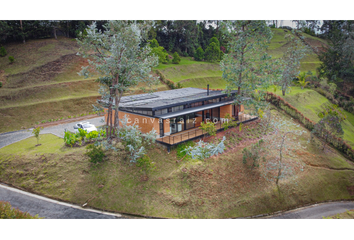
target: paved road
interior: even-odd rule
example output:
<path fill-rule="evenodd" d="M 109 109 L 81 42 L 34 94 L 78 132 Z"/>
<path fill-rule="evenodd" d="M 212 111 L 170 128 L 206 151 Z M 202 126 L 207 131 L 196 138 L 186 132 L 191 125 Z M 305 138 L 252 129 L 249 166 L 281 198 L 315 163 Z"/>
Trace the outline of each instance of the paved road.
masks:
<path fill-rule="evenodd" d="M 33 136 L 31 133 L 32 129 L 28 130 L 23 130 L 12 132 L 4 133 L 0 134 L 0 148 L 4 147 L 8 145 L 27 138 Z M 66 129 L 70 131 L 74 131 L 73 127 L 76 122 L 72 122 L 72 123 L 61 124 L 59 125 L 43 128 L 40 133 L 40 134 L 44 134 L 51 133 L 59 137 L 63 138 L 64 136 L 64 130 Z M 103 125 L 102 121 L 100 120 L 105 118 L 103 117 L 96 117 L 98 118 L 93 118 L 86 120 L 93 124 L 97 127 Z"/>
<path fill-rule="evenodd" d="M 120 214 L 106 213 L 100 211 L 94 210 L 85 210 L 78 206 L 71 204 L 61 202 L 29 193 L 16 189 L 0 184 L 0 201 L 5 201 L 9 202 L 13 207 L 17 208 L 22 211 L 30 213 L 32 215 L 39 215 L 39 217 L 43 217 L 46 219 L 106 219 L 125 218 L 129 218 Z"/>
<path fill-rule="evenodd" d="M 342 213 L 348 210 L 354 209 L 354 202 L 332 202 L 328 203 L 325 203 L 317 204 L 307 207 L 297 209 L 286 212 L 279 215 L 267 217 L 265 218 L 276 219 L 321 219 L 324 217 L 335 215 L 339 213 Z"/>

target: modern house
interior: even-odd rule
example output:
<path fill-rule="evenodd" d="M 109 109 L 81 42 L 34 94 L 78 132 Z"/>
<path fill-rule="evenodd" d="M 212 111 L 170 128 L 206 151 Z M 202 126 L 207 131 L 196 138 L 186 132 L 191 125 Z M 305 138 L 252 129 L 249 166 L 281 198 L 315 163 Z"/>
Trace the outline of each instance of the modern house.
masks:
<path fill-rule="evenodd" d="M 127 96 L 122 97 L 119 108 L 119 118 L 123 119 L 125 114 L 128 118 L 128 124 L 135 124 L 139 126 L 142 132 L 146 133 L 154 129 L 159 135 L 158 141 L 168 145 L 174 145 L 206 134 L 199 128 L 202 122 L 213 121 L 218 129 L 222 128 L 221 124 L 227 113 L 236 120 L 247 121 L 258 118 L 242 114 L 244 106 L 236 106 L 232 104 L 236 91 L 232 91 L 230 96 L 220 90 L 216 91 L 194 88 L 183 88 L 179 89 L 158 92 Z M 107 110 L 105 116 L 107 118 Z"/>

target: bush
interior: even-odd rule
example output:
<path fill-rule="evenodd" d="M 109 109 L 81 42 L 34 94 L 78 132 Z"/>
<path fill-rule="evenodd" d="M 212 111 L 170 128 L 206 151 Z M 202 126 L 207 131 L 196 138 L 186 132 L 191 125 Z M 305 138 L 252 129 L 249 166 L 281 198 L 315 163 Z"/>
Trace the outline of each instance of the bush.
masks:
<path fill-rule="evenodd" d="M 182 143 L 177 145 L 177 149 L 176 147 L 177 153 L 177 157 L 178 159 L 182 159 L 187 153 L 186 154 L 186 149 L 190 147 L 194 147 L 195 145 L 196 144 L 192 141 L 187 141 L 189 142 Z"/>
<path fill-rule="evenodd" d="M 76 142 L 80 140 L 81 136 L 80 138 L 79 133 L 77 134 L 72 133 L 68 131 L 66 131 L 64 135 L 64 142 L 68 145 L 72 147 Z"/>
<path fill-rule="evenodd" d="M 2 82 L 0 82 L 0 88 L 2 88 Z"/>
<path fill-rule="evenodd" d="M 7 55 L 6 49 L 2 46 L 0 49 L 0 57 L 3 57 Z"/>
<path fill-rule="evenodd" d="M 194 59 L 197 61 L 202 61 L 204 58 L 204 52 L 202 48 L 200 46 L 196 51 L 195 56 L 194 54 Z"/>
<path fill-rule="evenodd" d="M 211 42 L 208 47 L 207 47 L 205 51 L 204 58 L 207 61 L 214 62 L 220 60 L 220 47 L 215 42 Z"/>
<path fill-rule="evenodd" d="M 9 56 L 8 58 L 11 64 L 12 63 L 13 63 L 15 59 L 14 58 L 13 56 Z"/>
<path fill-rule="evenodd" d="M 97 132 L 99 131 L 91 131 L 90 133 L 86 133 L 85 136 L 87 140 L 90 140 L 98 138 L 99 133 Z"/>
<path fill-rule="evenodd" d="M 173 55 L 172 63 L 175 64 L 179 64 L 181 60 L 179 55 L 176 51 Z"/>
<path fill-rule="evenodd" d="M 12 208 L 11 204 L 8 202 L 6 202 L 0 201 L 0 219 L 40 219 L 38 216 L 38 215 L 33 216 L 26 212 L 23 212 L 18 209 L 14 208 Z"/>
<path fill-rule="evenodd" d="M 155 169 L 156 169 L 154 161 L 153 163 L 149 157 L 150 156 L 145 155 L 144 156 L 138 159 L 137 162 L 137 166 L 141 168 L 141 171 L 145 173 L 146 175 L 148 174 Z"/>
<path fill-rule="evenodd" d="M 203 123 L 202 121 L 201 126 L 202 127 L 198 127 L 209 134 L 209 136 L 215 136 L 216 134 L 216 128 L 214 123 L 210 121 L 209 122 Z"/>
<path fill-rule="evenodd" d="M 38 127 L 36 128 L 34 128 L 32 132 L 33 135 L 34 133 L 34 137 L 35 136 L 37 140 L 37 144 L 39 144 L 39 135 L 42 128 Z"/>
<path fill-rule="evenodd" d="M 89 161 L 92 163 L 96 164 L 102 162 L 105 155 L 103 150 L 101 146 L 96 146 L 95 144 L 91 144 L 86 147 L 86 151 L 85 155 L 87 155 L 90 159 Z"/>

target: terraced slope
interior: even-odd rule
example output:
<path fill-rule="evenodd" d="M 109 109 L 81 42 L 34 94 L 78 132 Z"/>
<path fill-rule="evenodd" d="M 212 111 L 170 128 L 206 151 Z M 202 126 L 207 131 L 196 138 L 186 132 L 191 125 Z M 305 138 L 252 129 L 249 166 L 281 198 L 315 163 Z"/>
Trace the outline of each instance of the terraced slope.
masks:
<path fill-rule="evenodd" d="M 167 78 L 173 81 L 182 83 L 183 87 L 192 87 L 205 88 L 208 83 L 211 88 L 225 88 L 226 83 L 222 78 L 222 72 L 220 71 L 220 67 L 218 63 L 212 63 L 192 61 L 190 57 L 182 58 L 182 62 L 178 65 L 170 64 L 161 65 L 159 68 Z M 311 36 L 307 34 L 303 34 L 304 42 L 313 48 L 315 51 L 301 61 L 301 71 L 309 71 L 315 72 L 316 69 L 320 64 L 315 50 L 317 49 L 321 49 L 321 46 L 327 44 L 324 40 Z M 278 58 L 282 57 L 283 52 L 287 49 L 287 45 L 285 37 L 286 34 L 291 34 L 291 32 L 285 29 L 272 29 L 274 35 L 267 52 L 274 58 Z"/>
<path fill-rule="evenodd" d="M 28 128 L 43 120 L 58 119 L 63 117 L 74 116 L 85 113 L 92 112 L 92 106 L 100 96 L 98 92 L 99 85 L 93 81 L 96 78 L 85 79 L 77 74 L 81 69 L 81 67 L 87 64 L 86 60 L 76 55 L 78 48 L 75 40 L 62 37 L 57 40 L 53 39 L 35 40 L 26 42 L 26 44 L 19 43 L 6 45 L 8 56 L 14 56 L 15 62 L 10 64 L 7 57 L 0 58 L 0 79 L 3 83 L 3 87 L 0 90 L 0 132 L 6 132 L 20 129 L 21 127 Z M 166 86 L 162 84 L 156 87 L 157 90 L 167 90 Z"/>

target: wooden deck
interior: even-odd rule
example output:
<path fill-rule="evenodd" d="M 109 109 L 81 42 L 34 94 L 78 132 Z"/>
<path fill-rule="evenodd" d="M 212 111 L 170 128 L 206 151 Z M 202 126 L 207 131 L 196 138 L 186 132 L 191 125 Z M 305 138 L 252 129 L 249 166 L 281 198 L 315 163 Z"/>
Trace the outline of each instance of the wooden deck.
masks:
<path fill-rule="evenodd" d="M 201 137 L 206 134 L 206 132 L 198 128 L 192 128 L 194 129 L 185 130 L 185 131 L 160 138 L 157 139 L 157 141 L 168 145 L 173 145 L 193 139 L 199 137 Z M 244 122 L 259 118 L 256 116 L 251 116 L 247 114 L 241 114 L 243 115 L 239 115 L 239 117 L 237 121 L 238 124 Z M 216 129 L 218 130 L 223 128 L 221 123 L 219 120 L 219 122 L 215 124 Z"/>

